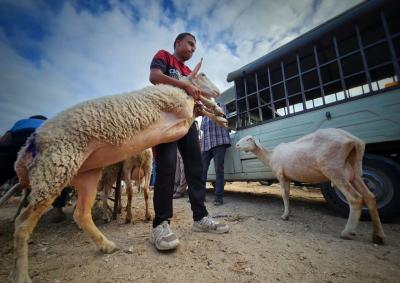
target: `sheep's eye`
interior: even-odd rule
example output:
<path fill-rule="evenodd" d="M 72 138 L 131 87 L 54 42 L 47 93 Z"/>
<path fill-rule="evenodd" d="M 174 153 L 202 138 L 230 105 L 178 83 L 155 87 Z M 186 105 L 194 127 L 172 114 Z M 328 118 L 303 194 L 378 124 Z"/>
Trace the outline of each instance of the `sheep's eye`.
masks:
<path fill-rule="evenodd" d="M 204 77 L 207 76 L 203 73 L 199 74 Z"/>

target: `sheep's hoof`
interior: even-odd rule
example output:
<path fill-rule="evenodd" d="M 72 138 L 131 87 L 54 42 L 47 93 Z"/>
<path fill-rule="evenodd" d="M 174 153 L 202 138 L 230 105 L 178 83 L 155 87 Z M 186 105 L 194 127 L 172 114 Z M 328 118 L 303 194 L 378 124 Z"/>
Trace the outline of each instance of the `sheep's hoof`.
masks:
<path fill-rule="evenodd" d="M 281 218 L 283 220 L 288 221 L 289 219 L 289 215 L 282 215 Z"/>
<path fill-rule="evenodd" d="M 385 244 L 385 236 L 379 235 L 373 235 L 372 237 L 372 241 L 374 244 L 383 245 Z"/>
<path fill-rule="evenodd" d="M 346 231 L 342 231 L 341 236 L 342 239 L 351 240 L 353 239 L 356 234 L 354 231 L 348 231 L 344 230 Z"/>
<path fill-rule="evenodd" d="M 12 283 L 31 283 L 32 281 L 27 273 L 25 274 L 19 274 L 17 275 L 12 272 L 7 279 L 6 283 L 7 282 Z"/>
<path fill-rule="evenodd" d="M 111 241 L 105 241 L 102 247 L 101 246 L 101 251 L 104 253 L 110 254 L 118 250 L 117 246 Z"/>
<path fill-rule="evenodd" d="M 131 213 L 127 213 L 126 216 L 125 223 L 128 224 L 132 222 L 133 222 Z"/>

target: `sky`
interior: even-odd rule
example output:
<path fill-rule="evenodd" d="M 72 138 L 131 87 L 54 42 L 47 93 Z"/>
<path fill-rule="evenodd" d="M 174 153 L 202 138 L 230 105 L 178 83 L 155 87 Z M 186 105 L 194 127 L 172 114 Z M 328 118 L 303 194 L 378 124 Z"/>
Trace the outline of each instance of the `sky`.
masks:
<path fill-rule="evenodd" d="M 196 1 L 176 0 L 124 0 L 0 0 L 0 135 L 12 127 L 17 120 L 38 114 L 52 117 L 64 109 L 80 102 L 102 96 L 138 90 L 150 84 L 148 80 L 150 63 L 156 51 L 163 49 L 173 53 L 173 42 L 178 33 L 187 31 L 195 35 L 197 40 L 197 48 L 193 58 L 186 64 L 192 68 L 203 57 L 202 71 L 223 91 L 234 85 L 225 81 L 228 74 L 266 54 L 361 2 L 360 0 L 207 0 Z"/>

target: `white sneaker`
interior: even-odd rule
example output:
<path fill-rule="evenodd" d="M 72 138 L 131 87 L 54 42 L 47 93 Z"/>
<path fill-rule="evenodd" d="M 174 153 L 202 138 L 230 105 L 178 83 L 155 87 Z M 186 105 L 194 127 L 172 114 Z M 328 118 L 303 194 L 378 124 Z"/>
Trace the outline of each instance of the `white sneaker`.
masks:
<path fill-rule="evenodd" d="M 157 250 L 171 250 L 176 248 L 179 244 L 179 240 L 176 236 L 171 230 L 169 226 L 168 221 L 163 221 L 163 222 L 154 228 L 152 230 L 150 236 L 150 242 L 156 245 Z"/>
<path fill-rule="evenodd" d="M 220 223 L 208 216 L 206 216 L 201 219 L 202 220 L 196 221 L 195 220 L 191 229 L 197 232 L 207 232 L 220 234 L 229 232 L 229 226 L 226 224 Z"/>

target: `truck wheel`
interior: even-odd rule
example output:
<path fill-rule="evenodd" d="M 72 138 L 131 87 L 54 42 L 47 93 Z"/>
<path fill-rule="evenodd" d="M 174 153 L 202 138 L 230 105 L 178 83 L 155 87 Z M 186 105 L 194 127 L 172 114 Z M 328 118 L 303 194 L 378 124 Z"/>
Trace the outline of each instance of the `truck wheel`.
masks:
<path fill-rule="evenodd" d="M 390 159 L 378 155 L 366 154 L 363 160 L 363 180 L 370 190 L 375 194 L 378 210 L 381 217 L 386 217 L 399 214 L 400 210 L 400 165 Z M 343 194 L 336 188 L 332 187 L 330 183 L 325 183 L 321 185 L 321 191 L 326 201 L 335 209 L 344 216 L 348 216 L 349 208 L 347 202 Z M 369 216 L 367 207 L 365 205 L 362 210 L 362 218 L 368 218 Z"/>

